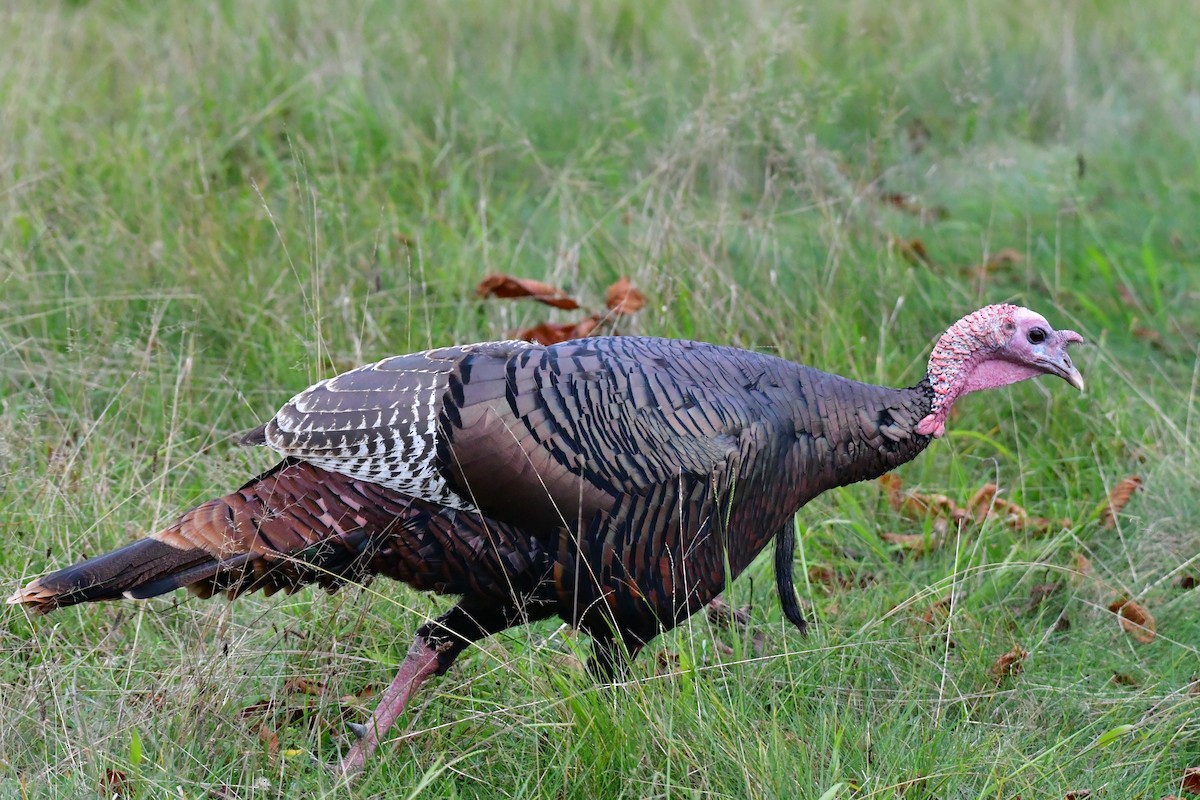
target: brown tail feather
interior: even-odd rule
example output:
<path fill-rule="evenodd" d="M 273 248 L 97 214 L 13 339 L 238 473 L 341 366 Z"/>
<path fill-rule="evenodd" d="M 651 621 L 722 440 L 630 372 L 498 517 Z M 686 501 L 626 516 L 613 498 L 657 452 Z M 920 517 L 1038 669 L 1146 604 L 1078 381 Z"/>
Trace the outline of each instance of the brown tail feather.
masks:
<path fill-rule="evenodd" d="M 85 602 L 118 599 L 122 597 L 145 598 L 166 592 L 185 584 L 171 580 L 171 576 L 209 577 L 217 571 L 218 563 L 210 554 L 198 548 L 180 549 L 150 538 L 136 542 L 104 555 L 87 560 L 39 578 L 15 593 L 7 600 L 11 604 L 23 604 L 41 614 L 57 608 Z"/>
<path fill-rule="evenodd" d="M 41 612 L 76 603 L 122 598 L 144 599 L 183 587 L 204 598 L 221 591 L 232 597 L 251 591 L 293 591 L 313 582 L 332 592 L 347 581 L 360 581 L 378 572 L 418 588 L 445 593 L 501 597 L 537 590 L 549 567 L 539 542 L 515 528 L 408 496 L 382 486 L 331 472 L 290 458 L 226 496 L 203 503 L 151 537 L 35 580 L 8 600 Z"/>
<path fill-rule="evenodd" d="M 221 590 L 232 596 L 260 589 L 270 594 L 281 589 L 293 591 L 312 581 L 331 589 L 350 578 L 362 578 L 369 560 L 368 531 L 354 510 L 314 491 L 309 473 L 314 468 L 286 461 L 227 496 L 209 501 L 183 515 L 172 525 L 146 539 L 43 576 L 12 595 L 8 601 L 42 613 L 78 603 L 125 598 L 144 599 L 184 587 L 205 598 Z M 297 481 L 295 473 L 280 481 L 280 474 L 290 467 L 311 481 Z"/>

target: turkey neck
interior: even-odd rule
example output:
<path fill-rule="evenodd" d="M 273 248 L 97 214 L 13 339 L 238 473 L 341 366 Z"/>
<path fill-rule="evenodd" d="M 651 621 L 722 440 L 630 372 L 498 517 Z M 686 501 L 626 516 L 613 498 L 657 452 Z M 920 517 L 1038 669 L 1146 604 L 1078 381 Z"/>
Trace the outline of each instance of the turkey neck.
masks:
<path fill-rule="evenodd" d="M 927 377 L 914 387 L 897 389 L 865 384 L 798 365 L 794 367 L 796 380 L 787 405 L 788 417 L 780 421 L 791 430 L 780 430 L 774 437 L 773 456 L 752 461 L 735 488 L 735 494 L 729 528 L 742 534 L 730 537 L 730 562 L 736 576 L 807 501 L 829 489 L 875 478 L 915 458 L 929 445 L 931 437 L 915 433 L 916 424 L 929 413 L 935 396 Z"/>

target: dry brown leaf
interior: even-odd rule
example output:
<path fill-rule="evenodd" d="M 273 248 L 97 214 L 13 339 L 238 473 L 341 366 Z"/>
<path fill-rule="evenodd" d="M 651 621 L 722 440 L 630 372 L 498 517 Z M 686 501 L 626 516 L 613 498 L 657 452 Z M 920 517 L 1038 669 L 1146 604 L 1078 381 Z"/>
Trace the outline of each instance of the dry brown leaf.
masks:
<path fill-rule="evenodd" d="M 1121 598 L 1108 606 L 1110 611 L 1118 615 L 1121 628 L 1128 633 L 1137 641 L 1144 644 L 1153 641 L 1156 636 L 1156 623 L 1150 613 L 1142 606 L 1127 598 Z"/>
<path fill-rule="evenodd" d="M 1072 528 L 1072 523 L 1070 519 L 1064 518 L 1053 520 L 1042 517 L 1031 518 L 1025 521 L 1025 529 L 1037 535 L 1042 536 L 1052 531 Z"/>
<path fill-rule="evenodd" d="M 1136 680 L 1131 676 L 1127 674 L 1114 672 L 1111 680 L 1114 685 L 1136 687 L 1138 684 Z"/>
<path fill-rule="evenodd" d="M 750 623 L 751 606 L 747 605 L 737 609 L 732 608 L 725 599 L 719 596 L 708 603 L 706 610 L 708 618 L 714 625 L 723 628 L 729 628 L 735 625 L 744 627 Z"/>
<path fill-rule="evenodd" d="M 1058 592 L 1062 587 L 1061 582 L 1051 582 L 1053 583 L 1037 584 L 1030 589 L 1030 600 L 1026 607 L 1026 613 L 1036 610 L 1046 598 Z"/>
<path fill-rule="evenodd" d="M 105 770 L 99 781 L 99 794 L 106 800 L 113 800 L 113 798 L 124 798 L 132 795 L 132 786 L 126 773 L 120 770 L 110 768 Z"/>
<path fill-rule="evenodd" d="M 969 267 L 964 267 L 961 271 L 964 276 L 981 281 L 987 280 L 992 273 L 1004 268 L 1020 263 L 1023 259 L 1022 253 L 1012 248 L 1005 248 L 990 255 L 984 263 Z"/>
<path fill-rule="evenodd" d="M 273 758 L 278 754 L 279 746 L 279 741 L 278 732 L 270 729 L 266 724 L 260 726 L 258 734 L 260 739 L 266 746 L 269 757 Z"/>
<path fill-rule="evenodd" d="M 985 265 L 990 270 L 994 270 L 1002 267 L 1009 266 L 1021 263 L 1023 256 L 1020 252 L 1013 248 L 1004 248 L 990 255 Z"/>
<path fill-rule="evenodd" d="M 1132 328 L 1131 332 L 1134 337 L 1142 340 L 1159 349 L 1165 349 L 1164 338 L 1160 332 L 1151 328 L 1141 325 L 1136 325 Z"/>
<path fill-rule="evenodd" d="M 1075 573 L 1072 577 L 1072 582 L 1075 584 L 1081 583 L 1084 579 L 1091 575 L 1093 567 L 1091 561 L 1082 553 L 1076 553 L 1074 561 L 1074 567 Z"/>
<path fill-rule="evenodd" d="M 537 325 L 520 331 L 515 334 L 516 338 L 545 345 L 557 344 L 576 338 L 574 334 L 578 327 L 577 323 L 558 323 L 542 322 Z"/>
<path fill-rule="evenodd" d="M 1106 528 L 1111 528 L 1115 526 L 1117 516 L 1127 504 L 1134 493 L 1142 486 L 1143 482 L 1139 476 L 1133 475 L 1124 479 L 1114 486 L 1110 492 L 1100 518 L 1101 525 Z"/>
<path fill-rule="evenodd" d="M 289 692 L 314 696 L 321 696 L 325 691 L 325 686 L 322 682 L 316 681 L 301 677 L 296 677 L 285 680 L 284 687 L 285 692 Z"/>
<path fill-rule="evenodd" d="M 926 219 L 944 219 L 948 214 L 948 210 L 941 206 L 927 207 L 921 204 L 917 197 L 899 192 L 881 192 L 878 197 L 881 202 L 906 213 Z"/>
<path fill-rule="evenodd" d="M 965 518 L 966 514 L 956 504 L 953 500 L 942 494 L 928 494 L 909 492 L 905 496 L 901 512 L 913 519 L 923 519 L 929 516 L 943 516 L 955 519 Z"/>
<path fill-rule="evenodd" d="M 599 315 L 593 315 L 577 322 L 571 337 L 572 339 L 584 338 L 592 334 L 598 326 L 600 319 Z"/>
<path fill-rule="evenodd" d="M 942 543 L 940 537 L 932 534 L 928 537 L 924 534 L 902 534 L 891 532 L 881 532 L 881 537 L 884 541 L 898 546 L 903 550 L 916 556 L 920 556 L 939 548 Z"/>
<path fill-rule="evenodd" d="M 655 671 L 655 675 L 662 676 L 674 673 L 678 670 L 679 662 L 679 655 L 665 649 L 661 649 L 656 653 L 655 660 L 656 666 Z"/>
<path fill-rule="evenodd" d="M 584 338 L 592 334 L 598 326 L 600 318 L 597 314 L 574 323 L 559 323 L 543 322 L 529 328 L 518 331 L 513 335 L 517 338 L 546 345 L 550 345 L 576 339 Z"/>
<path fill-rule="evenodd" d="M 606 294 L 606 306 L 613 314 L 633 314 L 642 308 L 646 301 L 644 295 L 638 290 L 632 287 L 628 278 L 624 276 L 608 288 Z"/>
<path fill-rule="evenodd" d="M 982 522 L 991 512 L 991 505 L 998 491 L 998 486 L 994 483 L 986 483 L 978 490 L 967 503 L 967 510 L 976 521 Z"/>
<path fill-rule="evenodd" d="M 554 307 L 566 310 L 579 309 L 579 304 L 562 290 L 539 281 L 500 274 L 487 275 L 478 285 L 475 292 L 481 297 L 518 298 L 529 298 Z"/>
<path fill-rule="evenodd" d="M 1064 800 L 1084 800 L 1092 796 L 1091 790 L 1083 789 L 1078 790 L 1073 790 L 1067 791 L 1064 797 Z"/>
<path fill-rule="evenodd" d="M 853 583 L 846 577 L 827 566 L 821 565 L 814 565 L 808 569 L 809 582 L 831 589 L 846 589 L 853 588 Z"/>
<path fill-rule="evenodd" d="M 946 596 L 934 602 L 925 612 L 922 617 L 922 621 L 931 626 L 943 620 L 949 613 L 952 602 L 951 596 Z"/>
<path fill-rule="evenodd" d="M 1200 696 L 1200 676 L 1193 676 L 1185 688 L 1186 693 L 1193 696 Z"/>
<path fill-rule="evenodd" d="M 943 494 L 927 494 L 902 490 L 902 480 L 893 473 L 888 473 L 877 479 L 886 493 L 889 504 L 892 508 L 910 519 L 922 520 L 930 516 L 946 516 L 952 519 L 961 519 L 967 516 L 965 511 L 959 508 L 955 502 Z"/>
<path fill-rule="evenodd" d="M 905 212 L 918 215 L 922 213 L 922 208 L 916 201 L 914 197 L 898 192 L 882 192 L 879 197 L 880 201 Z"/>
<path fill-rule="evenodd" d="M 889 504 L 894 510 L 899 511 L 902 503 L 902 479 L 893 473 L 886 473 L 877 479 L 886 492 Z"/>
<path fill-rule="evenodd" d="M 917 266 L 928 266 L 932 264 L 922 239 L 916 238 L 910 240 L 897 237 L 892 237 L 892 244 L 903 257 L 911 263 Z"/>
<path fill-rule="evenodd" d="M 997 658 L 990 669 L 991 676 L 998 681 L 1006 677 L 1020 674 L 1023 670 L 1023 662 L 1028 656 L 1028 652 L 1017 644 L 1013 649 Z"/>
<path fill-rule="evenodd" d="M 1200 767 L 1190 767 L 1185 769 L 1182 777 L 1180 786 L 1181 790 L 1189 794 L 1196 795 L 1200 795 Z"/>

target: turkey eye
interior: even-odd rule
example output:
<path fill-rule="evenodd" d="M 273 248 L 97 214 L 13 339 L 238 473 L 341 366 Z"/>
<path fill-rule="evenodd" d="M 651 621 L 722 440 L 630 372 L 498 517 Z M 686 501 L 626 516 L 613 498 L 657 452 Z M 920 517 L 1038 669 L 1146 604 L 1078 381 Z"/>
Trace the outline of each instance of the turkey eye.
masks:
<path fill-rule="evenodd" d="M 1040 328 L 1034 328 L 1029 332 L 1028 337 L 1029 341 L 1034 344 L 1042 343 L 1046 338 L 1046 332 Z"/>

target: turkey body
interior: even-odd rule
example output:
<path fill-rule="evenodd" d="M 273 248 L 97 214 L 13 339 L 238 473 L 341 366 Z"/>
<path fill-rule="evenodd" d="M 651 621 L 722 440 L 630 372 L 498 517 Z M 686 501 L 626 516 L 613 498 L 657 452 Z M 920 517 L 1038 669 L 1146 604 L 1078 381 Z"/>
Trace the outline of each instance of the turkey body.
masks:
<path fill-rule="evenodd" d="M 506 619 L 555 614 L 600 638 L 618 635 L 631 650 L 685 619 L 724 590 L 727 575 L 736 577 L 809 499 L 834 486 L 874 477 L 916 456 L 931 439 L 910 432 L 931 407 L 928 386 L 895 390 L 861 384 L 773 357 L 692 342 L 624 337 L 587 339 L 546 347 L 514 341 L 444 349 L 386 360 L 318 385 L 290 402 L 255 438 L 293 458 L 273 474 L 275 482 L 320 484 L 336 473 L 343 498 L 353 486 L 358 507 L 386 510 L 370 527 L 379 530 L 367 568 L 424 589 L 463 596 L 469 606 L 504 607 Z"/>
<path fill-rule="evenodd" d="M 113 554 L 43 577 L 20 600 L 41 610 L 90 600 L 153 596 L 185 585 L 195 593 L 291 590 L 310 582 L 330 588 L 379 573 L 420 589 L 463 596 L 463 602 L 430 635 L 475 639 L 520 622 L 556 614 L 603 641 L 618 638 L 632 651 L 711 601 L 781 530 L 790 533 L 795 510 L 828 488 L 875 477 L 915 457 L 931 440 L 912 431 L 933 400 L 927 381 L 901 391 L 863 384 L 770 356 L 695 342 L 633 337 L 599 337 L 545 347 L 523 342 L 484 343 L 393 357 L 319 383 L 297 396 L 244 441 L 270 446 L 286 459 L 237 491 L 193 509 L 164 531 Z"/>

